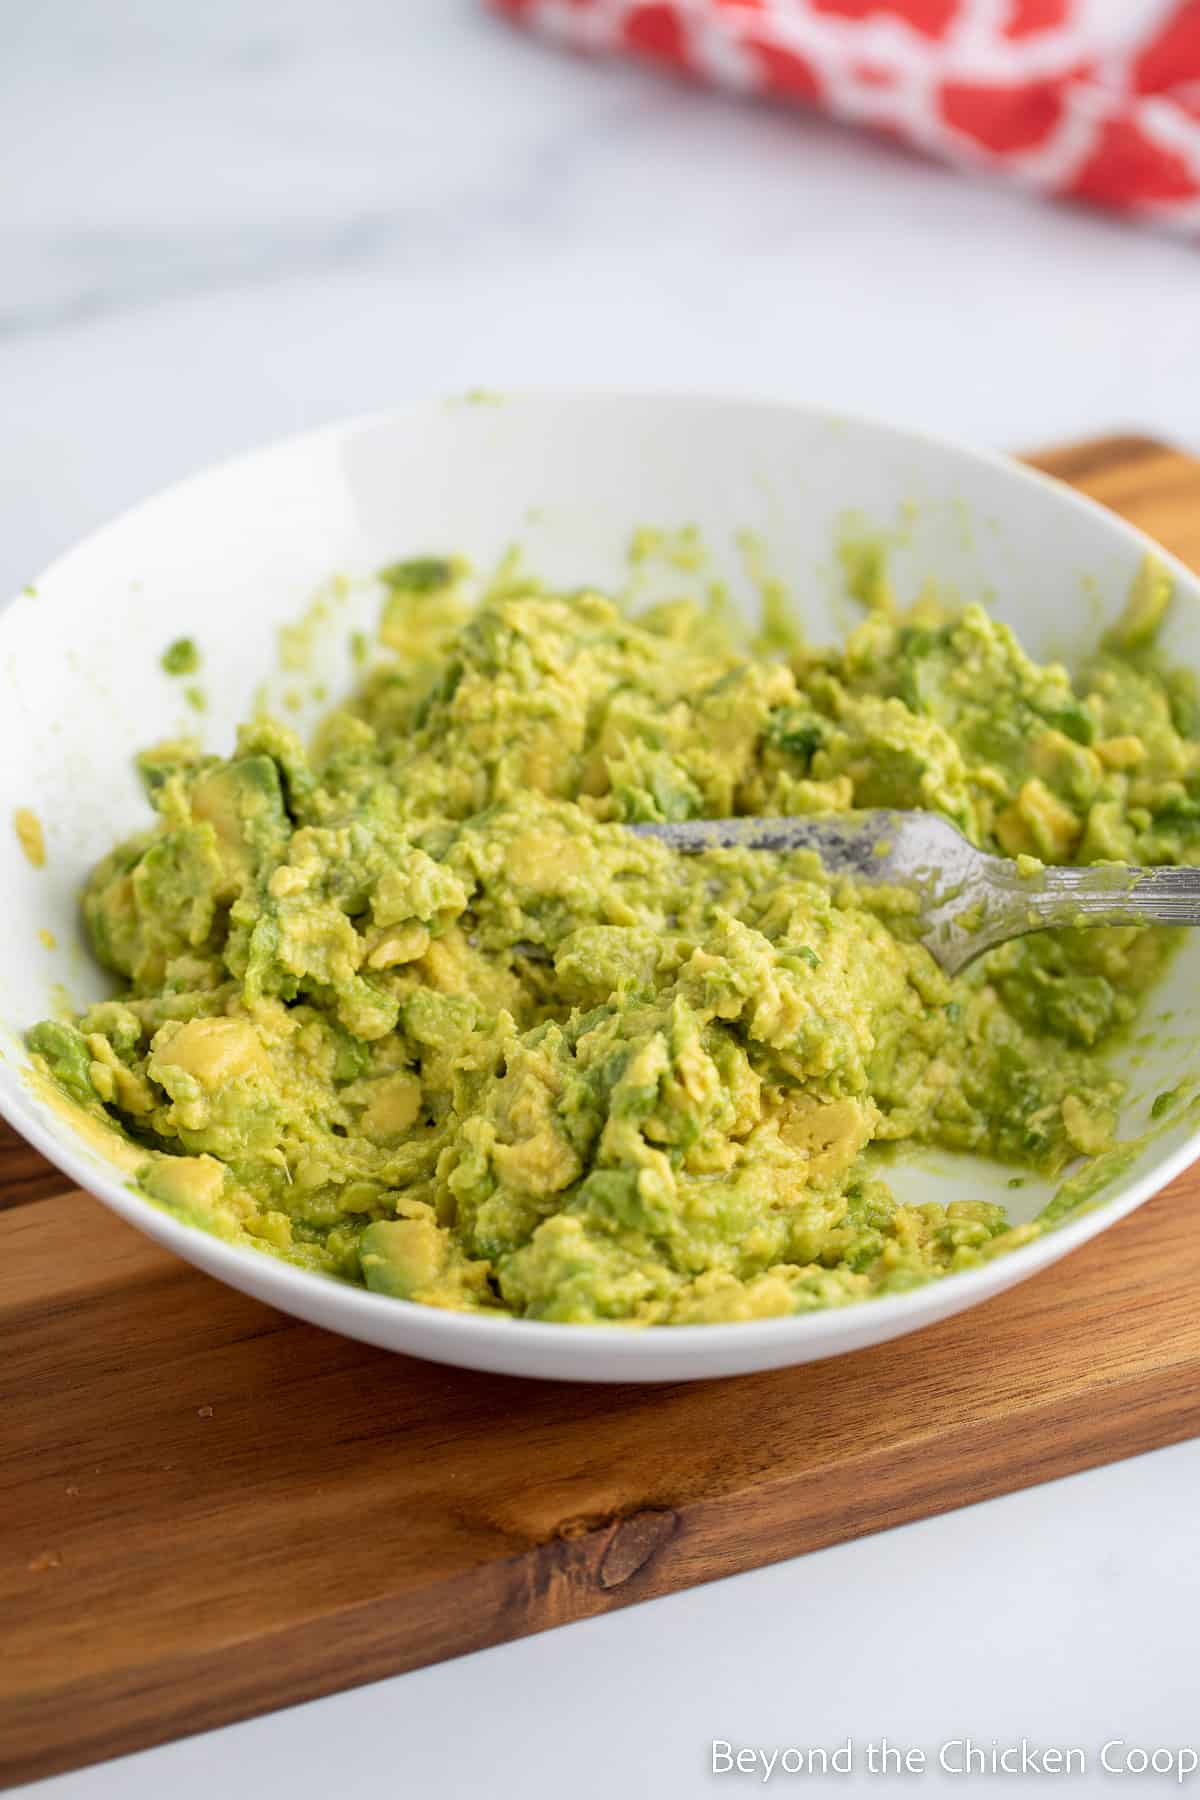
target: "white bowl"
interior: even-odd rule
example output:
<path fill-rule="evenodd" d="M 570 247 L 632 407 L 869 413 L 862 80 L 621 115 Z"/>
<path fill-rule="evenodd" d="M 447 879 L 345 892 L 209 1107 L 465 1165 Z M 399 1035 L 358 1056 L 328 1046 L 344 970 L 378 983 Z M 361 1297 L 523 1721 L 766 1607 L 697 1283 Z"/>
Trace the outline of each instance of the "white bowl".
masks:
<path fill-rule="evenodd" d="M 430 401 L 285 441 L 194 478 L 139 506 L 60 559 L 0 615 L 0 879 L 7 902 L 0 948 L 0 1109 L 18 1131 L 120 1216 L 190 1262 L 289 1313 L 380 1346 L 463 1366 L 551 1378 L 614 1381 L 680 1380 L 746 1372 L 847 1352 L 918 1328 L 977 1303 L 1044 1268 L 1132 1211 L 1200 1150 L 1187 1115 L 1145 1145 L 1120 1186 L 1099 1207 L 1008 1257 L 902 1295 L 796 1319 L 648 1330 L 569 1326 L 454 1314 L 357 1290 L 220 1241 L 156 1209 L 128 1189 L 125 1176 L 26 1083 L 22 1031 L 52 1009 L 56 982 L 79 1004 L 110 990 L 80 939 L 75 896 L 92 861 L 147 817 L 130 762 L 136 748 L 200 723 L 158 661 L 174 636 L 194 635 L 203 650 L 204 738 L 224 749 L 265 673 L 277 666 L 277 628 L 296 619 L 335 571 L 358 580 L 324 629 L 333 690 L 350 679 L 345 644 L 351 623 L 374 623 L 373 571 L 388 560 L 425 551 L 459 550 L 485 568 L 519 540 L 533 569 L 562 585 L 620 583 L 632 526 L 696 523 L 735 592 L 742 591 L 734 534 L 750 527 L 766 540 L 771 565 L 802 598 L 811 636 L 838 635 L 848 621 L 833 549 L 848 508 L 895 533 L 894 574 L 903 595 L 930 577 L 991 605 L 1039 659 L 1080 653 L 1117 609 L 1149 542 L 1101 508 L 1010 462 L 872 423 L 785 406 L 714 398 L 566 393 Z M 1168 1032 L 1126 1062 L 1132 1083 L 1122 1135 L 1143 1131 L 1154 1093 L 1177 1086 L 1200 1022 L 1200 938 L 1171 965 Z M 942 1154 L 899 1165 L 893 1183 L 904 1197 L 991 1197 L 1030 1218 L 1052 1191 L 1034 1178 L 1011 1192 L 1002 1168 Z M 1172 657 L 1200 670 L 1200 583 L 1175 562 L 1179 596 L 1164 639 Z M 49 861 L 39 872 L 24 858 L 9 823 L 14 807 L 30 806 L 44 822 Z M 1165 993 L 1147 1007 L 1146 1030 L 1162 1021 Z M 61 947 L 44 949 L 38 932 L 49 929 Z"/>

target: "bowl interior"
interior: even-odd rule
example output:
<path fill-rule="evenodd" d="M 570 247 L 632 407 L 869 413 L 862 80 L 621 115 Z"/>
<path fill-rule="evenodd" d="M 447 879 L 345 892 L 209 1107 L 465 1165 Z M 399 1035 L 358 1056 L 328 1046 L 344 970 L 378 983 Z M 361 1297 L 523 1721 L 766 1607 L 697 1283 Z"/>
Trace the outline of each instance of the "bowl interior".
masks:
<path fill-rule="evenodd" d="M 283 715 L 307 725 L 351 678 L 350 632 L 375 627 L 379 565 L 421 552 L 459 550 L 483 573 L 518 545 L 529 568 L 553 584 L 621 588 L 630 578 L 628 548 L 634 527 L 698 527 L 708 556 L 703 579 L 720 578 L 747 609 L 758 603 L 739 534 L 753 532 L 768 570 L 788 584 L 811 638 L 839 635 L 856 614 L 844 591 L 838 547 L 848 534 L 883 533 L 900 595 L 913 598 L 925 583 L 989 604 L 1039 659 L 1078 657 L 1117 610 L 1147 546 L 1137 533 L 1042 477 L 878 425 L 753 402 L 582 394 L 435 401 L 290 441 L 205 474 L 147 502 L 68 554 L 0 615 L 0 760 L 5 798 L 0 857 L 7 926 L 0 944 L 0 1104 L 19 1124 L 39 1108 L 21 1082 L 22 1031 L 68 996 L 77 1005 L 108 990 L 79 936 L 75 896 L 90 863 L 148 816 L 130 765 L 136 748 L 189 732 L 224 751 L 263 683 Z M 1144 1131 L 1153 1097 L 1200 1063 L 1200 937 L 1182 951 L 1123 1059 L 1131 1083 L 1121 1135 Z M 1036 1179 L 1009 1191 L 1006 1171 L 973 1159 L 934 1155 L 898 1167 L 894 1182 L 906 1196 L 999 1198 L 1018 1219 L 1036 1213 L 1051 1190 Z M 1200 585 L 1177 565 L 1179 593 L 1164 640 L 1172 657 L 1200 670 Z M 1121 1190 L 1149 1176 L 1187 1141 L 1193 1125 L 1182 1115 L 1143 1148 Z M 31 807 L 45 826 L 47 866 L 32 869 L 9 826 L 14 808 Z M 636 577 L 651 593 L 688 592 L 699 577 L 653 557 Z M 183 634 L 196 639 L 203 665 L 186 681 L 162 671 L 164 648 Z M 300 622 L 285 659 L 281 668 L 280 629 Z M 71 1128 L 56 1118 L 49 1129 L 66 1142 Z"/>

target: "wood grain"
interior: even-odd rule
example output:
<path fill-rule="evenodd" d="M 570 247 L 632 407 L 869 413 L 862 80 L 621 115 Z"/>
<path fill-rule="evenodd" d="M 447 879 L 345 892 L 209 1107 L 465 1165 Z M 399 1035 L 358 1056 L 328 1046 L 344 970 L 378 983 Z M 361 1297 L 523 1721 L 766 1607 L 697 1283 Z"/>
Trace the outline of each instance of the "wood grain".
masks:
<path fill-rule="evenodd" d="M 1136 435 L 1119 435 L 1030 454 L 1025 460 L 1127 517 L 1189 565 L 1200 568 L 1200 464 L 1194 458 L 1156 440 Z"/>
<path fill-rule="evenodd" d="M 29 1778 L 563 1623 L 1180 1439 L 1200 1431 L 1200 1182 L 1192 1174 L 1072 1259 L 1069 1311 L 1054 1270 L 964 1316 L 898 1342 L 827 1363 L 724 1382 L 645 1389 L 567 1387 L 480 1376 L 390 1356 L 292 1321 L 184 1266 L 78 1193 L 35 1203 L 0 1218 L 0 1255 L 11 1274 L 0 1303 L 1 1518 L 0 1607 L 8 1653 L 0 1698 L 0 1777 Z"/>
<path fill-rule="evenodd" d="M 475 1375 L 384 1354 L 292 1321 L 180 1264 L 64 1181 L 9 1133 L 0 1140 L 0 1524 L 0 1781 L 32 1778 L 547 1628 L 1200 1433 L 1200 1167 L 1070 1260 L 1069 1296 L 1052 1270 L 956 1320 L 838 1361 L 726 1382 L 646 1388 L 566 1387 Z M 1121 438 L 1037 458 L 1042 467 L 1125 509 L 1182 555 L 1200 564 L 1200 465 L 1143 439 Z"/>
<path fill-rule="evenodd" d="M 0 1118 L 0 1211 L 62 1192 L 65 1178 L 40 1153 L 18 1136 L 4 1120 Z"/>

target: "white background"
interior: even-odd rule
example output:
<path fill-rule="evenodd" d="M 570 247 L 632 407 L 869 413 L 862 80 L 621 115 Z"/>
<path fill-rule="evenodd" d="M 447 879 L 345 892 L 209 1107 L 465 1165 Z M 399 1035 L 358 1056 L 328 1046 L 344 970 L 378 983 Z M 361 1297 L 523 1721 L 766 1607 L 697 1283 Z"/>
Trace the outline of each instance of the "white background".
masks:
<path fill-rule="evenodd" d="M 1200 259 L 1189 245 L 978 185 L 799 113 L 753 109 L 624 68 L 568 61 L 481 14 L 471 0 L 208 0 L 204 6 L 43 0 L 0 10 L 0 587 L 18 588 L 51 556 L 116 510 L 204 462 L 293 429 L 435 389 L 580 381 L 762 391 L 878 413 L 987 445 L 1031 446 L 1119 426 L 1156 431 L 1200 451 Z M 285 1793 L 290 1800 L 377 1795 L 685 1796 L 755 1791 L 753 1778 L 706 1774 L 712 1738 L 778 1747 L 888 1738 L 931 1748 L 952 1737 L 1083 1746 L 1092 1766 L 1104 1740 L 1199 1745 L 1200 1560 L 1195 1525 L 1200 1446 L 1192 1444 L 42 1785 L 38 1794 L 96 1800 Z M 1070 1791 L 1167 1792 L 1171 1783 L 1094 1775 Z M 903 1791 L 977 1791 L 1013 1782 L 928 1776 Z M 885 1792 L 897 1782 L 849 1777 L 819 1787 L 837 1794 Z M 818 1782 L 776 1774 L 767 1792 L 816 1792 Z"/>

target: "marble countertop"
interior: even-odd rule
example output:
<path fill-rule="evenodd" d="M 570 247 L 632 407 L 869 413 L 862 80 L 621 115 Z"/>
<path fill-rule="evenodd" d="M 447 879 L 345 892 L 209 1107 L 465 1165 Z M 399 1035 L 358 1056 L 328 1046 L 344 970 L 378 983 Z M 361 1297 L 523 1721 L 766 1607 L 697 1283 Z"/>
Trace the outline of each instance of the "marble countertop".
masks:
<path fill-rule="evenodd" d="M 566 60 L 483 15 L 474 0 L 210 0 L 204 8 L 45 0 L 0 14 L 0 116 L 5 140 L 0 298 L 0 591 L 21 586 L 50 557 L 117 510 L 200 465 L 281 433 L 434 389 L 580 381 L 767 392 L 878 413 L 986 445 L 1027 446 L 1127 426 L 1200 448 L 1199 261 L 1189 245 L 963 179 L 802 114 L 753 109 L 629 69 Z M 965 1733 L 1002 1742 L 1179 1744 L 1194 1730 L 1200 1575 L 1194 1536 L 1197 1443 L 39 1786 L 43 1800 L 287 1791 L 288 1800 L 402 1794 L 686 1797 L 721 1787 L 707 1765 L 712 1738 L 777 1747 L 879 1737 L 926 1747 Z M 834 1791 L 875 1793 L 888 1779 L 849 1776 Z"/>

